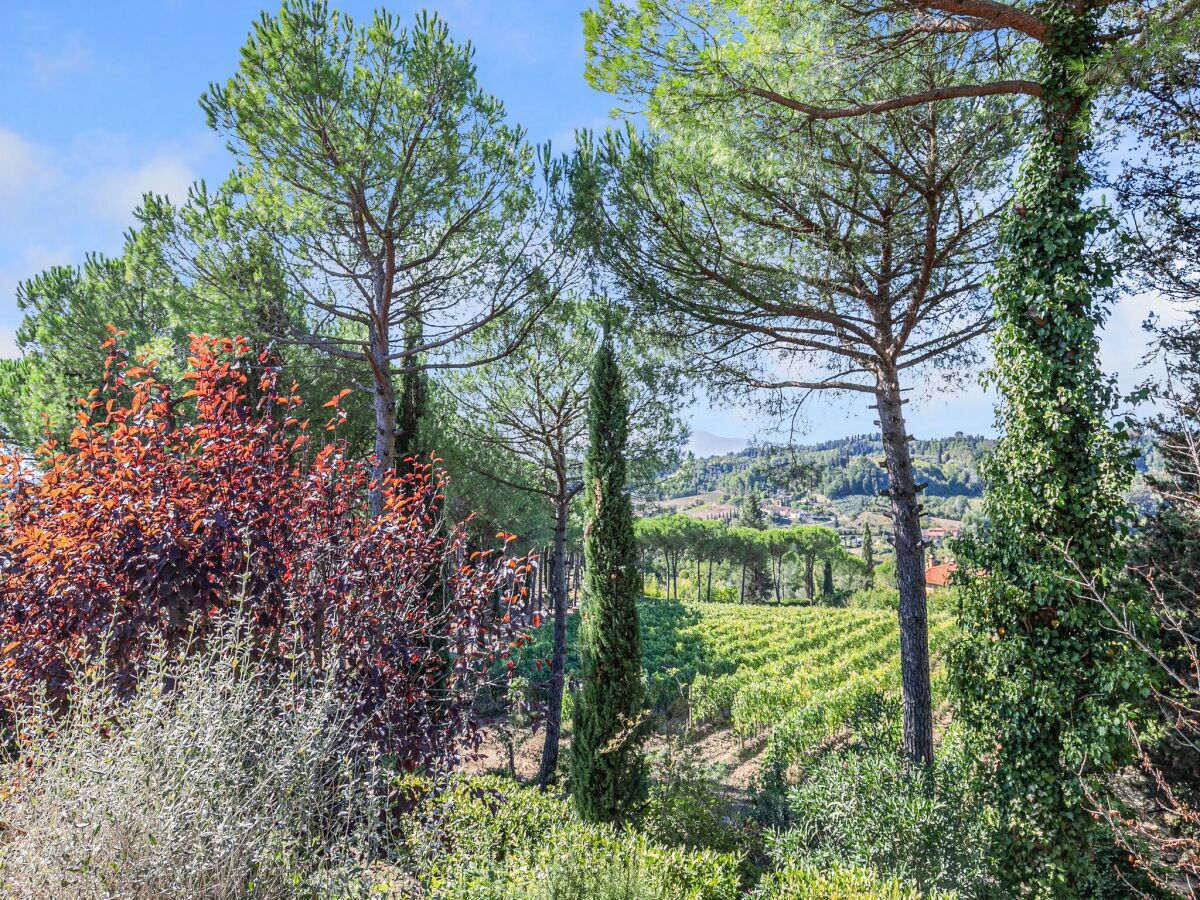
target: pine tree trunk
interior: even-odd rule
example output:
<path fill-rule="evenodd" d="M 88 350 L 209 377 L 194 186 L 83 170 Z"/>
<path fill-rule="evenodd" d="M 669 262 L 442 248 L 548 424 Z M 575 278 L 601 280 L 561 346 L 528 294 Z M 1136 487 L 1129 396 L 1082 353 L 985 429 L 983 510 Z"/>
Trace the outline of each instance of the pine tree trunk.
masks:
<path fill-rule="evenodd" d="M 550 571 L 550 591 L 554 614 L 550 688 L 547 703 L 544 746 L 538 776 L 538 784 L 543 789 L 548 785 L 557 767 L 560 747 L 562 703 L 565 677 L 568 602 L 566 537 L 568 522 L 569 503 L 565 497 L 556 499 L 555 522 Z"/>
<path fill-rule="evenodd" d="M 897 583 L 899 590 L 899 616 L 903 717 L 903 747 L 905 755 L 913 762 L 927 764 L 933 760 L 932 720 L 925 571 L 918 496 L 904 419 L 898 377 L 895 372 L 884 372 L 878 378 L 876 396 L 888 477 L 895 542 Z"/>
<path fill-rule="evenodd" d="M 805 591 L 807 600 L 813 601 L 815 596 L 815 581 L 814 577 L 815 557 L 807 557 L 805 560 Z"/>
<path fill-rule="evenodd" d="M 383 260 L 376 260 L 373 288 L 372 307 L 374 323 L 370 329 L 369 344 L 366 348 L 374 383 L 373 408 L 375 422 L 374 461 L 372 472 L 372 485 L 368 494 L 369 509 L 372 517 L 378 517 L 382 510 L 384 475 L 393 471 L 395 454 L 396 412 L 395 387 L 392 378 L 390 356 L 390 337 L 388 329 L 390 294 L 391 287 Z"/>

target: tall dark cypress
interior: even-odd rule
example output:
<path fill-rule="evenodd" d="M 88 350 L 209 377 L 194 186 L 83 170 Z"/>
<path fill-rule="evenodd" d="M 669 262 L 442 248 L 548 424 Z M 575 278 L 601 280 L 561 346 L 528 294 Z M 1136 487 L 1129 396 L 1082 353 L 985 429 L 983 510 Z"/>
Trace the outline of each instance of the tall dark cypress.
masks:
<path fill-rule="evenodd" d="M 421 445 L 421 425 L 428 403 L 428 376 L 424 370 L 405 371 L 400 377 L 400 389 L 398 393 L 395 450 L 396 469 L 401 472 L 406 471 L 411 467 L 404 461 L 409 458 L 420 458 L 427 452 Z M 406 326 L 405 351 L 414 352 L 424 340 L 422 325 L 415 318 Z M 416 365 L 422 361 L 420 356 L 413 355 L 409 364 Z"/>
<path fill-rule="evenodd" d="M 740 515 L 740 526 L 760 530 L 765 530 L 767 526 L 767 519 L 761 507 L 762 497 L 758 491 L 753 491 L 744 499 Z"/>
<path fill-rule="evenodd" d="M 581 817 L 593 821 L 620 821 L 646 796 L 646 773 L 641 748 L 645 735 L 643 720 L 642 643 L 636 603 L 641 587 L 631 499 L 626 490 L 626 458 L 628 406 L 615 354 L 606 337 L 593 362 L 589 416 L 589 445 L 584 469 L 586 516 L 580 646 L 583 682 L 574 705 L 571 763 L 573 795 Z"/>
<path fill-rule="evenodd" d="M 873 547 L 873 537 L 870 524 L 866 523 L 864 526 L 862 542 L 862 560 L 866 570 L 868 585 L 874 587 L 874 579 L 875 567 Z"/>

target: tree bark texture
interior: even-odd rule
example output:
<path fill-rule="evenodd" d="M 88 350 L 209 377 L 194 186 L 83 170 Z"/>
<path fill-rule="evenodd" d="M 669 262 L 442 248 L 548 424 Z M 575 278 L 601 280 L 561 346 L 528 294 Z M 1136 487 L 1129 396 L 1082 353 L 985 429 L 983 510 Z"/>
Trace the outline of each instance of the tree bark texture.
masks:
<path fill-rule="evenodd" d="M 386 327 L 389 286 L 382 269 L 376 279 L 374 305 L 376 322 L 370 333 L 370 343 L 367 349 L 374 382 L 373 409 L 376 430 L 372 482 L 369 494 L 369 506 L 372 517 L 378 517 L 382 509 L 383 485 L 385 475 L 395 468 L 396 407 L 395 387 L 391 376 L 390 343 Z"/>
<path fill-rule="evenodd" d="M 924 555 L 918 497 L 897 374 L 886 371 L 879 376 L 876 395 L 888 476 L 896 555 L 896 575 L 899 592 L 899 620 L 903 713 L 903 751 L 912 762 L 927 764 L 933 760 L 932 718 Z"/>
<path fill-rule="evenodd" d="M 554 616 L 551 673 L 547 703 L 544 746 L 538 776 L 538 784 L 543 790 L 547 787 L 557 768 L 560 748 L 562 704 L 565 678 L 568 602 L 566 541 L 569 511 L 569 501 L 561 498 L 556 500 L 554 537 L 550 565 L 550 592 Z"/>

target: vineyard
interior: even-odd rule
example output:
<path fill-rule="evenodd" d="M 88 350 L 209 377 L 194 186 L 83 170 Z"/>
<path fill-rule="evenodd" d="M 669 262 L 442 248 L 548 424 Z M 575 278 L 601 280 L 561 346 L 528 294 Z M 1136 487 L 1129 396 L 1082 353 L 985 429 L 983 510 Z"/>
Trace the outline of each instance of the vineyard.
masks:
<path fill-rule="evenodd" d="M 685 715 L 694 727 L 730 727 L 742 740 L 764 742 L 769 770 L 781 775 L 787 767 L 844 730 L 854 720 L 857 731 L 867 727 L 888 727 L 898 720 L 886 714 L 899 700 L 898 625 L 893 611 L 800 606 L 753 606 L 725 603 L 680 602 L 644 597 L 639 606 L 644 642 L 644 662 L 652 703 L 660 713 Z M 930 621 L 930 640 L 934 666 L 935 704 L 940 693 L 939 660 L 956 628 L 949 613 L 933 612 Z M 531 680 L 539 681 L 537 663 L 549 653 L 549 628 L 541 628 L 522 666 Z M 569 644 L 573 648 L 577 617 L 572 617 Z M 858 721 L 868 709 L 875 710 L 870 722 Z M 569 659 L 570 673 L 577 671 L 578 660 Z"/>

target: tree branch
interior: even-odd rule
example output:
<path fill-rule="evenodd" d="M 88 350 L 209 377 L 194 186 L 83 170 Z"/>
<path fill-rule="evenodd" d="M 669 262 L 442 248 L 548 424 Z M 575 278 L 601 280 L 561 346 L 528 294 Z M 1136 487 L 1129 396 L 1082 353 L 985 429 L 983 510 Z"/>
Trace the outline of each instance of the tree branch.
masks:
<path fill-rule="evenodd" d="M 1022 33 L 1038 41 L 1045 41 L 1048 30 L 1046 24 L 1040 17 L 1015 7 L 992 0 L 910 0 L 905 5 L 918 9 L 933 10 L 956 16 L 964 16 L 983 21 L 1000 28 L 1008 28 Z"/>
<path fill-rule="evenodd" d="M 801 113 L 810 119 L 825 120 L 848 118 L 887 112 L 950 99 L 1004 95 L 1025 95 L 1035 97 L 1042 97 L 1042 86 L 1032 80 L 1012 79 L 980 84 L 947 86 L 878 101 L 841 107 L 822 107 L 810 105 L 765 88 L 751 87 L 745 89 L 753 95 Z"/>

